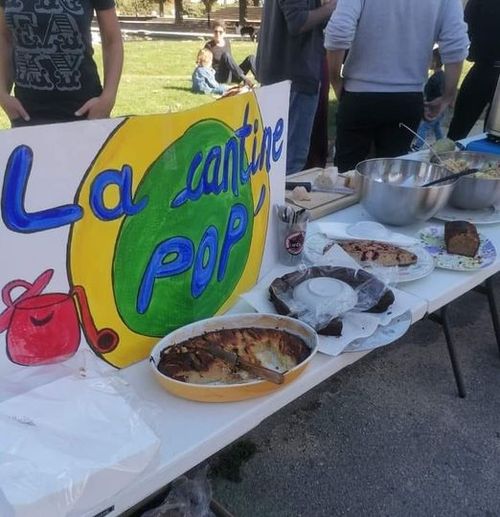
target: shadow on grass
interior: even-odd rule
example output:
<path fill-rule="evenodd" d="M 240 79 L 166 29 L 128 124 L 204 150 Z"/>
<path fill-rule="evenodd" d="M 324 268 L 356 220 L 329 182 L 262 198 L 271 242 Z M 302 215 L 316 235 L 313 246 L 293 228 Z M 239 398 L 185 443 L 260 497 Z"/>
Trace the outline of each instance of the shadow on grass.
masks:
<path fill-rule="evenodd" d="M 166 90 L 173 90 L 186 92 L 193 93 L 190 87 L 176 86 L 163 86 L 163 89 Z"/>

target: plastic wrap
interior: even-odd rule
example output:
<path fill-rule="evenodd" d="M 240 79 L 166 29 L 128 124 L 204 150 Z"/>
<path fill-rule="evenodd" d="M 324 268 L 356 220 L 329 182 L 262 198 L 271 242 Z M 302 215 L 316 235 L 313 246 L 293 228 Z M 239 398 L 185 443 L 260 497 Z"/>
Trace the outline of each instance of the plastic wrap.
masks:
<path fill-rule="evenodd" d="M 182 476 L 173 481 L 169 492 L 165 500 L 157 507 L 142 514 L 142 517 L 214 517 L 214 515 L 210 510 L 210 504 L 212 496 L 212 490 L 207 475 L 208 465 L 195 471 L 192 477 Z"/>
<path fill-rule="evenodd" d="M 343 326 L 338 317 L 351 310 L 362 312 L 384 312 L 394 301 L 394 294 L 384 282 L 364 270 L 344 267 L 325 266 L 301 267 L 297 271 L 285 275 L 274 280 L 269 289 L 271 300 L 279 313 L 295 317 L 309 324 L 319 332 L 330 335 L 340 335 Z M 309 287 L 309 294 L 304 294 L 304 290 L 301 286 Z"/>
<path fill-rule="evenodd" d="M 54 365 L 29 369 L 31 376 L 15 374 L 2 379 L 0 389 L 4 396 L 0 406 L 0 515 L 21 517 L 34 515 L 61 516 L 86 515 L 114 494 L 129 485 L 152 462 L 160 445 L 159 439 L 141 415 L 140 407 L 144 405 L 153 411 L 149 405 L 140 400 L 130 386 L 114 373 L 104 374 L 93 368 L 93 361 L 82 356 L 73 366 Z"/>

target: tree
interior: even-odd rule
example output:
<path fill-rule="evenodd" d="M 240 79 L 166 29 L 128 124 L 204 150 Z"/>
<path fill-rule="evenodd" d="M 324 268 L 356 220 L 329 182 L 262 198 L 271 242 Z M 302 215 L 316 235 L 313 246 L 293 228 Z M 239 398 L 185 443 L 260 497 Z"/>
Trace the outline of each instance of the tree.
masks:
<path fill-rule="evenodd" d="M 246 22 L 247 2 L 247 0 L 239 0 L 239 22 L 242 27 Z M 278 1 L 276 0 L 271 0 L 274 1 Z"/>
<path fill-rule="evenodd" d="M 212 6 L 218 1 L 216 0 L 202 0 L 203 5 L 204 4 L 207 15 L 207 21 L 209 28 L 211 25 L 211 18 Z"/>
<path fill-rule="evenodd" d="M 183 21 L 183 12 L 184 14 L 183 0 L 174 0 L 175 19 L 175 23 L 181 24 Z"/>

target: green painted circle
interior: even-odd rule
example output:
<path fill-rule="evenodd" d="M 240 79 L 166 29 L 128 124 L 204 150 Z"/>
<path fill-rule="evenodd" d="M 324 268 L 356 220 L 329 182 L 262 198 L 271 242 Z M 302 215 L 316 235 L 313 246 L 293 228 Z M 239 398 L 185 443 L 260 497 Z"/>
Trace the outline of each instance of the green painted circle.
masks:
<path fill-rule="evenodd" d="M 250 250 L 253 228 L 253 204 L 250 180 L 244 185 L 239 184 L 239 196 L 235 197 L 231 188 L 231 180 L 226 193 L 202 195 L 197 201 L 188 201 L 179 207 L 171 208 L 171 203 L 177 194 L 185 187 L 187 170 L 196 152 L 201 151 L 204 158 L 213 146 L 220 146 L 223 154 L 226 143 L 234 134 L 226 125 L 214 120 L 206 120 L 197 123 L 187 130 L 185 134 L 160 155 L 143 178 L 134 196 L 134 204 L 147 197 L 148 201 L 146 208 L 136 215 L 125 217 L 117 241 L 113 265 L 113 281 L 115 301 L 121 318 L 130 329 L 142 335 L 161 337 L 183 325 L 214 315 L 232 293 L 243 273 Z M 176 236 L 187 237 L 193 242 L 196 254 L 203 234 L 211 224 L 218 231 L 217 259 L 214 273 L 205 291 L 196 300 L 191 296 L 192 267 L 185 272 L 176 276 L 156 279 L 150 304 L 144 314 L 137 313 L 137 299 L 144 273 L 154 251 L 161 242 Z M 226 274 L 220 283 L 217 278 L 221 250 L 231 208 L 237 202 L 247 207 L 248 225 L 245 235 L 231 248 Z M 198 185 L 202 166 L 197 169 L 193 185 Z M 202 263 L 206 265 L 208 258 L 206 254 Z M 247 166 L 247 159 L 244 155 L 243 166 Z M 214 174 L 211 167 L 210 178 Z"/>

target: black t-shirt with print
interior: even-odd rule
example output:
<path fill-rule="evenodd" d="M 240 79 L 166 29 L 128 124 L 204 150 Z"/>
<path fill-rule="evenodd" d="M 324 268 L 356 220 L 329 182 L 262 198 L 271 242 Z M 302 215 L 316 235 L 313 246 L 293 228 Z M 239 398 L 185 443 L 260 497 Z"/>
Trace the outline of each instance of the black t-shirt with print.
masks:
<path fill-rule="evenodd" d="M 93 53 L 90 28 L 94 10 L 104 10 L 114 7 L 114 0 L 0 0 L 0 6 L 4 8 L 6 22 L 12 34 L 13 48 L 15 95 L 22 103 L 32 119 L 59 120 L 74 120 L 74 112 L 90 98 L 100 95 L 102 88 L 95 63 L 92 57 Z"/>

